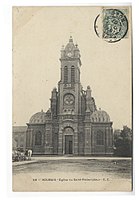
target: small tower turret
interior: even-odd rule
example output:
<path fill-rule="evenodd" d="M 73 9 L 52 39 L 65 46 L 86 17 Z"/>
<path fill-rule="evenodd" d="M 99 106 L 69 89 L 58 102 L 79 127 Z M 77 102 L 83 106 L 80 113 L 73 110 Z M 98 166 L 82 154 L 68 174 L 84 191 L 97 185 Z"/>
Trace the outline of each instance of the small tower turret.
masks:
<path fill-rule="evenodd" d="M 55 87 L 52 91 L 51 96 L 51 100 L 50 98 L 51 102 L 51 106 L 52 116 L 53 116 L 57 115 L 57 90 Z"/>

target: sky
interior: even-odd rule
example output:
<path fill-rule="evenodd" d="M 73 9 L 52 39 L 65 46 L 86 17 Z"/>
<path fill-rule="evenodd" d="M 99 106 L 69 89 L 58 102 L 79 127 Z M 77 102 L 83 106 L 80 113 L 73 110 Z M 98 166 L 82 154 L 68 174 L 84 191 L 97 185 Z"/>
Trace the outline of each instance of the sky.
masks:
<path fill-rule="evenodd" d="M 81 67 L 81 84 L 85 90 L 89 84 L 92 90 L 92 95 L 95 99 L 97 107 L 107 112 L 110 116 L 114 128 L 121 128 L 125 125 L 131 127 L 131 119 L 132 111 L 131 100 L 132 96 L 131 85 L 131 32 L 130 19 L 129 22 L 129 28 L 127 36 L 118 42 L 114 43 L 109 43 L 98 37 L 97 36 L 94 30 L 94 20 L 101 12 L 101 7 L 21 7 L 14 7 L 13 10 L 13 125 L 26 125 L 26 124 L 34 113 L 41 111 L 42 108 L 46 112 L 50 105 L 51 90 L 56 87 L 60 77 L 60 60 L 59 62 L 61 46 L 67 44 L 71 34 L 75 43 L 77 43 L 80 50 L 82 66 Z M 128 13 L 128 17 L 130 18 L 130 13 Z"/>

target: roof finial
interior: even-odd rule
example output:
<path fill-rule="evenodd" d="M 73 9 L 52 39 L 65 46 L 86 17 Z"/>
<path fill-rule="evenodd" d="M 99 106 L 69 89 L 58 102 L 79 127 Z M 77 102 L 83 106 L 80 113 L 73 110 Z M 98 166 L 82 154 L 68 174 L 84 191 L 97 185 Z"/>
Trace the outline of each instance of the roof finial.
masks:
<path fill-rule="evenodd" d="M 71 35 L 69 41 L 69 42 L 73 42 L 73 39 Z"/>

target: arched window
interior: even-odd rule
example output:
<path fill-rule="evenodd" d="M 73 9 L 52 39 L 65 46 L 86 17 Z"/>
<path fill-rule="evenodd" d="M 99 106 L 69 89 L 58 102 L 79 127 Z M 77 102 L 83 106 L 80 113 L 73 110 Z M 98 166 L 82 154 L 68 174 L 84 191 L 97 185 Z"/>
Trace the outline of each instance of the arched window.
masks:
<path fill-rule="evenodd" d="M 71 68 L 71 82 L 75 82 L 75 67 L 73 65 Z"/>
<path fill-rule="evenodd" d="M 99 145 L 104 145 L 104 136 L 103 132 L 99 131 L 98 130 L 96 137 L 96 144 Z"/>
<path fill-rule="evenodd" d="M 68 81 L 68 67 L 66 65 L 64 68 L 64 82 L 67 83 Z"/>
<path fill-rule="evenodd" d="M 35 145 L 41 145 L 42 141 L 42 134 L 39 130 L 37 133 L 36 131 L 35 138 Z"/>

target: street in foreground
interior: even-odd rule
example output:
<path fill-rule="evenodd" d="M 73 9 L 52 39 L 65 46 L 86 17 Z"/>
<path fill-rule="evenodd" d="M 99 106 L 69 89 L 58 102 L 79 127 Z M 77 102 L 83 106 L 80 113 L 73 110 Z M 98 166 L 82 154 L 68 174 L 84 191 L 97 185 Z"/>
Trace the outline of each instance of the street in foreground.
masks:
<path fill-rule="evenodd" d="M 55 190 L 62 191 L 82 191 L 80 190 L 87 191 L 132 191 L 132 160 L 129 158 L 108 158 L 90 157 L 86 158 L 80 157 L 33 157 L 31 161 L 17 162 L 19 163 L 13 163 L 13 191 L 57 191 Z"/>

